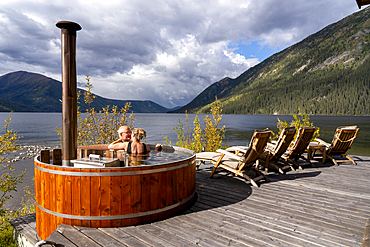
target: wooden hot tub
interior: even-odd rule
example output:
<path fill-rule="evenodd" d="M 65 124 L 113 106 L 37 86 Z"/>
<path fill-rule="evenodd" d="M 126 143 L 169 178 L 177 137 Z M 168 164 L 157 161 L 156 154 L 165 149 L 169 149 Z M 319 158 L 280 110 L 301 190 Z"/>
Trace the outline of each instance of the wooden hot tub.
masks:
<path fill-rule="evenodd" d="M 41 157 L 37 156 L 34 161 L 37 233 L 41 239 L 45 240 L 61 223 L 71 225 L 89 227 L 117 227 L 142 224 L 164 219 L 179 213 L 193 203 L 195 198 L 195 154 L 190 150 L 177 147 L 171 147 L 174 152 L 184 152 L 189 154 L 187 158 L 156 165 L 149 165 L 121 167 L 85 168 L 64 167 L 40 161 Z"/>

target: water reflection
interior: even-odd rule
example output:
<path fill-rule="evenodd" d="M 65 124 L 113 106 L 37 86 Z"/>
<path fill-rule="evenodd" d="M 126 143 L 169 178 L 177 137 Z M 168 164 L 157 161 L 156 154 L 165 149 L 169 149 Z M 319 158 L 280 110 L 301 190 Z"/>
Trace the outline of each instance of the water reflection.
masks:
<path fill-rule="evenodd" d="M 187 154 L 179 152 L 167 153 L 169 152 L 162 152 L 152 151 L 148 154 L 140 154 L 132 155 L 132 154 L 127 156 L 127 160 L 128 166 L 142 166 L 140 165 L 151 166 L 160 165 L 168 163 L 172 163 L 176 162 L 189 158 L 189 154 Z"/>

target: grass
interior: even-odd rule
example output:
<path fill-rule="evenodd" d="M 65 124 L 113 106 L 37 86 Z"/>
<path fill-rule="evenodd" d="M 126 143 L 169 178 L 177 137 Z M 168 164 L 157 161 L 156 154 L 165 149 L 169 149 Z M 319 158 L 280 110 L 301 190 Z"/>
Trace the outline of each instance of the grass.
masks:
<path fill-rule="evenodd" d="M 0 247 L 17 247 L 17 245 L 14 241 L 13 236 L 13 228 L 9 222 L 9 219 L 5 216 L 1 216 L 1 220 L 0 235 Z"/>

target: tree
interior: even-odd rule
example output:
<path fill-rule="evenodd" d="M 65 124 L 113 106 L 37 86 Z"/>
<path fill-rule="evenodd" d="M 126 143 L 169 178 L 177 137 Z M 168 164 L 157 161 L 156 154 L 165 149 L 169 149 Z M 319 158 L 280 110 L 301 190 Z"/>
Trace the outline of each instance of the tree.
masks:
<path fill-rule="evenodd" d="M 110 143 L 117 139 L 118 139 L 117 130 L 120 126 L 127 125 L 132 128 L 134 121 L 134 114 L 127 115 L 131 107 L 130 103 L 126 103 L 125 106 L 120 109 L 116 106 L 111 107 L 108 105 L 97 112 L 92 105 L 95 97 L 92 92 L 93 85 L 90 81 L 91 79 L 87 73 L 86 78 L 86 84 L 85 86 L 88 90 L 84 91 L 84 101 L 88 106 L 88 110 L 87 108 L 84 117 L 83 114 L 80 110 L 80 106 L 77 107 L 77 111 L 78 125 L 77 129 L 78 135 L 77 140 L 79 146 L 102 144 Z M 61 137 L 62 133 L 61 129 L 56 128 L 57 134 Z M 77 100 L 80 100 L 81 96 L 80 90 L 77 95 Z"/>
<path fill-rule="evenodd" d="M 316 128 L 312 140 L 314 140 L 319 137 L 319 132 L 320 128 L 313 125 L 314 124 L 309 121 L 309 118 L 306 112 L 302 113 L 300 108 L 298 108 L 298 114 L 293 114 L 293 116 L 294 120 L 293 120 L 289 123 L 288 123 L 277 118 L 278 122 L 277 124 L 278 130 L 278 134 L 272 132 L 272 139 L 278 139 L 280 135 L 284 128 L 289 127 L 295 127 L 296 131 L 294 138 L 294 140 L 296 139 L 298 132 L 299 128 L 302 127 L 314 127 Z"/>
<path fill-rule="evenodd" d="M 196 152 L 201 152 L 204 147 L 204 151 L 209 151 L 211 152 L 224 147 L 223 140 L 225 136 L 225 126 L 220 128 L 219 125 L 222 118 L 221 114 L 222 110 L 221 106 L 222 106 L 221 102 L 217 99 L 211 104 L 210 111 L 212 115 L 212 119 L 210 116 L 206 115 L 204 119 L 204 129 L 201 128 L 198 116 L 196 115 L 193 123 L 194 129 L 190 130 L 189 125 L 189 118 L 186 112 L 186 131 L 184 126 L 180 120 L 178 126 L 173 128 L 176 132 L 178 141 L 177 141 L 176 145 L 182 147 L 190 149 Z"/>

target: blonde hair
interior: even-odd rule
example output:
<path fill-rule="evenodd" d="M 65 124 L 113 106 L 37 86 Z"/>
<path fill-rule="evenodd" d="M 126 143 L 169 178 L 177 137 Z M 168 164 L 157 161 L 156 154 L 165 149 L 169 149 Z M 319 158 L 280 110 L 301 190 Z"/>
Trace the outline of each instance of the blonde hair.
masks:
<path fill-rule="evenodd" d="M 134 128 L 132 133 L 133 133 L 136 140 L 139 141 L 144 137 L 145 139 L 146 137 L 146 133 L 144 129 L 140 128 Z"/>

